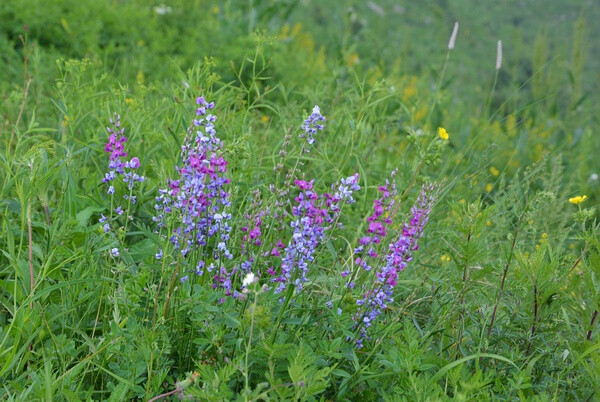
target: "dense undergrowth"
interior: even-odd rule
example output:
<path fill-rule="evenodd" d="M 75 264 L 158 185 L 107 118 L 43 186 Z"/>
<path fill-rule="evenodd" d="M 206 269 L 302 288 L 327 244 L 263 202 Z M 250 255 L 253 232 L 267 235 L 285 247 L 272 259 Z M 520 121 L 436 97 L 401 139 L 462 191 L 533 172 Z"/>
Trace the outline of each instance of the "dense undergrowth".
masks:
<path fill-rule="evenodd" d="M 600 12 L 594 2 L 539 2 L 511 7 L 497 3 L 487 12 L 468 2 L 364 2 L 224 1 L 122 2 L 18 1 L 0 3 L 1 116 L 0 165 L 0 397 L 7 400 L 114 400 L 189 397 L 196 400 L 280 400 L 595 399 L 600 395 L 600 346 L 597 314 L 600 307 L 600 241 L 598 235 L 599 172 L 597 27 L 592 23 Z M 457 36 L 448 43 L 454 21 L 459 20 Z M 494 60 L 501 38 L 505 55 Z"/>

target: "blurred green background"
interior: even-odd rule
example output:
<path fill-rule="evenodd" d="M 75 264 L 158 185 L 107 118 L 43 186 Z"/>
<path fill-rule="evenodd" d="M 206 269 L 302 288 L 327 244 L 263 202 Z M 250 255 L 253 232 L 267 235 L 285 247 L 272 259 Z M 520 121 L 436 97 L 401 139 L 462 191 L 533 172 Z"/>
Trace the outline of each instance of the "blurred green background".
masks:
<path fill-rule="evenodd" d="M 520 86 L 531 87 L 541 80 L 545 92 L 537 95 L 563 98 L 567 87 L 597 101 L 600 66 L 600 29 L 596 23 L 600 17 L 600 5 L 593 0 L 561 1 L 524 1 L 511 0 L 492 2 L 466 1 L 351 1 L 337 0 L 328 2 L 276 0 L 226 1 L 184 0 L 160 3 L 146 0 L 120 1 L 102 0 L 82 3 L 75 0 L 5 0 L 0 5 L 0 45 L 4 73 L 2 79 L 3 90 L 18 81 L 21 74 L 19 59 L 20 36 L 28 25 L 30 39 L 36 42 L 40 52 L 39 81 L 50 81 L 58 75 L 54 59 L 91 57 L 98 60 L 122 82 L 134 81 L 141 71 L 149 81 L 171 80 L 175 69 L 186 69 L 207 56 L 215 58 L 220 73 L 230 77 L 230 60 L 239 61 L 255 52 L 252 32 L 266 30 L 266 35 L 273 35 L 277 46 L 291 46 L 291 40 L 301 36 L 302 45 L 315 53 L 314 59 L 306 62 L 317 62 L 317 56 L 322 50 L 329 62 L 345 62 L 365 72 L 375 69 L 374 74 L 386 76 L 395 71 L 410 75 L 435 76 L 439 71 L 454 21 L 459 21 L 460 27 L 457 44 L 452 56 L 453 67 L 448 74 L 457 103 L 475 105 L 487 94 L 495 63 L 496 41 L 503 40 L 504 58 L 498 86 L 507 95 Z M 288 67 L 273 62 L 272 68 L 277 72 Z"/>
<path fill-rule="evenodd" d="M 490 2 L 468 1 L 308 1 L 272 0 L 228 1 L 182 0 L 163 3 L 145 0 L 122 1 L 104 0 L 85 2 L 75 1 L 4 0 L 0 5 L 0 57 L 3 75 L 0 79 L 0 90 L 4 93 L 23 87 L 21 35 L 26 35 L 35 46 L 30 62 L 32 98 L 38 106 L 38 119 L 55 121 L 63 116 L 49 101 L 56 94 L 54 83 L 62 75 L 57 59 L 86 58 L 93 64 L 95 76 L 109 73 L 105 80 L 127 86 L 126 93 L 135 94 L 141 89 L 135 83 L 167 92 L 171 83 L 181 84 L 179 73 L 211 57 L 222 83 L 279 90 L 268 93 L 264 99 L 274 103 L 313 100 L 307 103 L 345 102 L 340 98 L 325 97 L 349 82 L 364 81 L 368 88 L 380 81 L 399 94 L 410 115 L 400 119 L 400 126 L 409 121 L 413 127 L 430 128 L 445 124 L 459 135 L 454 137 L 458 144 L 467 145 L 481 130 L 481 117 L 497 125 L 486 128 L 486 135 L 495 139 L 535 126 L 538 132 L 521 137 L 512 147 L 540 154 L 548 148 L 576 147 L 586 129 L 597 125 L 600 77 L 600 4 L 592 0 L 565 1 L 504 1 Z M 444 64 L 447 43 L 455 20 L 460 23 L 456 47 L 450 54 L 444 80 L 436 89 Z M 599 168 L 593 154 L 600 149 L 597 139 L 580 158 L 587 167 L 581 176 Z M 494 93 L 490 96 L 495 74 L 496 42 L 503 41 L 503 59 Z M 255 79 L 257 64 L 251 70 L 243 67 L 258 54 L 262 63 L 260 80 Z M 428 110 L 432 93 L 441 101 L 435 110 Z M 541 131 L 552 141 L 535 142 Z M 528 155 L 525 160 L 535 160 L 537 155 Z M 248 101 L 257 101 L 250 93 Z"/>

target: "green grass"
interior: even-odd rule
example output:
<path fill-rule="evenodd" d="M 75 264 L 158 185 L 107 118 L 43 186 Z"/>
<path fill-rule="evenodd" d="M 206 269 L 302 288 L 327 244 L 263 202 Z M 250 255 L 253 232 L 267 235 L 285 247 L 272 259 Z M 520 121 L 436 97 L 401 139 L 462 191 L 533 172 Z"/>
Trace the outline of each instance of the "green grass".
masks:
<path fill-rule="evenodd" d="M 591 1 L 549 1 L 480 3 L 468 1 L 395 2 L 195 1 L 172 1 L 163 15 L 151 1 L 6 1 L 0 3 L 0 115 L 0 398 L 8 400 L 114 400 L 189 397 L 196 400 L 394 400 L 480 399 L 595 400 L 600 394 L 599 326 L 600 292 L 600 245 L 597 208 L 600 197 L 600 141 L 598 137 L 600 7 Z M 215 102 L 216 130 L 227 166 L 231 236 L 231 261 L 218 252 L 216 237 L 184 257 L 168 241 L 177 218 L 169 218 L 163 231 L 156 231 L 154 199 L 183 164 L 180 153 L 200 95 Z M 276 294 L 267 269 L 281 270 L 282 258 L 268 254 L 278 240 L 290 245 L 297 179 L 313 180 L 316 193 L 329 192 L 332 184 L 357 172 L 360 176 L 354 204 L 343 206 L 337 220 L 318 243 L 302 291 Z M 422 238 L 393 290 L 393 300 L 369 328 L 362 349 L 355 345 L 362 309 L 355 301 L 377 288 L 374 273 L 384 265 L 388 242 L 396 240 L 424 183 L 437 183 L 438 193 Z M 130 194 L 119 178 L 115 196 L 107 195 L 107 127 L 114 112 L 120 114 L 126 137 L 126 152 L 139 158 L 144 181 Z M 371 271 L 359 269 L 354 249 L 366 232 L 374 201 L 395 168 L 395 206 L 384 215 L 394 218 Z M 199 259 L 239 272 L 231 277 L 235 298 L 212 286 L 214 273 L 194 274 Z M 317 103 L 328 120 L 308 153 L 299 126 Z M 247 243 L 243 229 L 261 215 L 261 245 Z M 251 271 L 261 278 L 241 293 L 245 273 L 238 267 L 252 255 Z M 455 20 L 460 23 L 455 49 L 446 47 Z M 502 69 L 494 69 L 497 40 L 503 41 Z M 449 140 L 438 137 L 438 126 L 447 128 Z M 105 215 L 111 228 L 106 234 L 99 219 Z M 581 204 L 573 205 L 568 198 L 587 195 Z M 122 194 L 136 195 L 135 205 L 123 200 Z M 114 212 L 119 204 L 127 211 L 121 217 Z"/>

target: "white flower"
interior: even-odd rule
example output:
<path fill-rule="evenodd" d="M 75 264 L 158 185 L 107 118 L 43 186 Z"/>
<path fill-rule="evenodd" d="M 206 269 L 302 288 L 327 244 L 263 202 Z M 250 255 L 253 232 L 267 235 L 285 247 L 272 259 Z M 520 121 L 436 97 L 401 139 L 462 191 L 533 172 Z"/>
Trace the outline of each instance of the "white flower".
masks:
<path fill-rule="evenodd" d="M 589 181 L 592 182 L 598 182 L 599 176 L 597 173 L 592 173 L 589 178 Z"/>
<path fill-rule="evenodd" d="M 154 7 L 154 9 L 155 13 L 159 15 L 163 15 L 171 13 L 172 9 L 171 7 L 163 5 L 161 5 Z"/>
<path fill-rule="evenodd" d="M 242 282 L 242 286 L 245 287 L 249 286 L 251 284 L 255 281 L 255 275 L 251 272 L 249 272 L 245 277 Z"/>

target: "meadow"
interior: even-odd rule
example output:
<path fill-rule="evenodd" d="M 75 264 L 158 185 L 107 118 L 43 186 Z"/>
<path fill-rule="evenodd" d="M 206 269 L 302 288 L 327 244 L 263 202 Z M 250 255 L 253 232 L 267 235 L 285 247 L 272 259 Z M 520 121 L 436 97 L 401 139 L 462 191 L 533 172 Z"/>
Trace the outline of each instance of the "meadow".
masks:
<path fill-rule="evenodd" d="M 194 0 L 152 1 L 7 0 L 0 2 L 0 360 L 0 400 L 246 400 L 597 400 L 600 396 L 600 234 L 598 206 L 600 199 L 600 27 L 600 6 L 592 0 L 477 2 L 465 0 L 391 1 Z"/>

